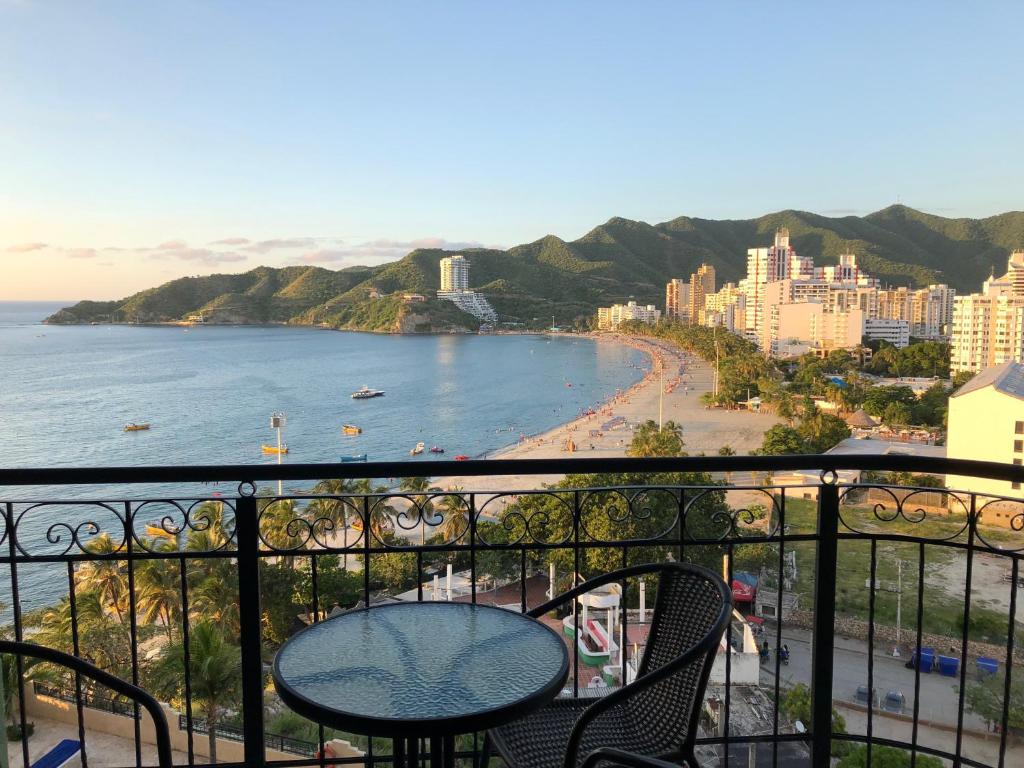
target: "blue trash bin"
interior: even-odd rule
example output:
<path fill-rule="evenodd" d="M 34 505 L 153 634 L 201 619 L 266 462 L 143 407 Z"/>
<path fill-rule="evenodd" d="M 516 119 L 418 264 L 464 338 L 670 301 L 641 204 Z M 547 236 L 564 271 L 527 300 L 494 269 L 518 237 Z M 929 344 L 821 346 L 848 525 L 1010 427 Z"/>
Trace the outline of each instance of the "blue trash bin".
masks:
<path fill-rule="evenodd" d="M 953 677 L 957 676 L 959 668 L 959 659 L 955 657 L 938 655 L 937 666 L 939 674 L 945 676 Z"/>

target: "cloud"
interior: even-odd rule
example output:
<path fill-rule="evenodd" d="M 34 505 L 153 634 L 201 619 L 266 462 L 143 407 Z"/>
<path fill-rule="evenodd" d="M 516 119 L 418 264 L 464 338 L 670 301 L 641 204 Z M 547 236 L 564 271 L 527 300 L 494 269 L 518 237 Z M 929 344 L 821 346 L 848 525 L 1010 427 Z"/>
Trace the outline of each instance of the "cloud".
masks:
<path fill-rule="evenodd" d="M 373 265 L 400 259 L 411 251 L 419 248 L 438 249 L 453 251 L 470 248 L 481 248 L 483 244 L 473 241 L 450 241 L 440 237 L 427 237 L 409 240 L 378 239 L 354 244 L 346 244 L 342 241 L 338 241 L 339 247 L 311 250 L 296 257 L 294 262 L 307 264 L 328 263 L 354 265 Z"/>
<path fill-rule="evenodd" d="M 166 251 L 187 249 L 187 244 L 184 240 L 176 239 L 174 240 L 166 241 L 155 247 L 155 250 L 162 250 Z"/>
<path fill-rule="evenodd" d="M 47 243 L 37 242 L 16 244 L 9 247 L 6 250 L 11 253 L 25 253 L 43 249 L 47 247 Z"/>
<path fill-rule="evenodd" d="M 240 237 L 230 237 L 209 243 L 209 245 L 229 245 L 233 246 L 249 244 L 251 242 L 248 238 Z"/>
<path fill-rule="evenodd" d="M 310 248 L 315 247 L 320 239 L 311 237 L 295 237 L 291 238 L 285 238 L 265 240 L 253 243 L 245 247 L 244 250 L 259 253 L 265 253 L 275 250 L 287 249 Z"/>
<path fill-rule="evenodd" d="M 241 262 L 247 260 L 247 256 L 234 252 L 223 252 L 200 248 L 184 248 L 173 250 L 169 249 L 150 254 L 150 258 L 164 260 L 176 260 L 213 265 L 223 263 Z"/>
<path fill-rule="evenodd" d="M 94 248 L 76 248 L 72 249 L 68 249 L 63 252 L 70 258 L 81 259 L 90 259 L 98 256 L 98 251 Z"/>

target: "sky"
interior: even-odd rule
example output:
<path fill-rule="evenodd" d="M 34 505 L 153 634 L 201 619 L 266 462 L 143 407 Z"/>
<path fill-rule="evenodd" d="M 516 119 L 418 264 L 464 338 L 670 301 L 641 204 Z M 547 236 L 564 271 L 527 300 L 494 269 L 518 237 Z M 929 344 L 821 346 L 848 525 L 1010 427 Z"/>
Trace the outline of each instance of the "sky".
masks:
<path fill-rule="evenodd" d="M 510 246 L 552 234 L 572 240 L 615 215 L 657 223 L 680 215 L 745 219 L 789 207 L 835 216 L 873 212 L 896 201 L 943 216 L 983 216 L 1024 208 L 1024 60 L 1020 46 L 1024 2 L 648 2 L 260 2 L 0 0 L 0 299 L 114 299 L 179 276 L 298 264 L 335 268 L 394 260 L 415 247 Z"/>

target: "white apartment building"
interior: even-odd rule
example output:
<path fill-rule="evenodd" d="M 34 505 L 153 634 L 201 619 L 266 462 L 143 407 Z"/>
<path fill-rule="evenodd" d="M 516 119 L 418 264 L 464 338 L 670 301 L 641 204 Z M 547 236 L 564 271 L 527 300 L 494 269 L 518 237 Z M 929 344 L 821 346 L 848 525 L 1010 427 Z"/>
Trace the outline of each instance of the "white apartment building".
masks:
<path fill-rule="evenodd" d="M 463 291 L 469 289 L 469 261 L 459 254 L 440 259 L 440 288 L 441 292 Z"/>
<path fill-rule="evenodd" d="M 896 320 L 884 318 L 867 318 L 864 322 L 864 335 L 867 339 L 887 342 L 898 348 L 902 348 L 908 346 L 910 342 L 910 323 L 906 320 Z"/>
<path fill-rule="evenodd" d="M 469 262 L 461 255 L 456 255 L 440 259 L 441 288 L 437 293 L 437 298 L 452 302 L 463 311 L 472 315 L 484 322 L 491 323 L 496 322 L 498 318 L 497 314 L 485 297 L 469 289 Z"/>
<path fill-rule="evenodd" d="M 950 397 L 948 411 L 947 458 L 989 461 L 1019 465 L 1024 461 L 1024 365 L 1009 361 L 979 373 Z M 1021 497 L 1020 483 L 951 475 L 946 478 L 948 488 L 986 494 Z M 985 521 L 1006 524 L 1019 510 L 1019 505 L 1010 510 L 999 510 L 997 505 L 985 506 L 983 513 Z M 985 505 L 986 499 L 979 499 L 978 507 Z"/>
<path fill-rule="evenodd" d="M 653 305 L 640 306 L 634 301 L 630 301 L 626 304 L 613 304 L 610 308 L 598 308 L 598 330 L 616 330 L 622 322 L 631 321 L 639 321 L 647 323 L 656 323 L 661 317 L 661 311 Z"/>
<path fill-rule="evenodd" d="M 1024 251 L 1013 251 L 1009 259 L 1007 272 L 998 278 L 993 277 L 983 283 L 981 293 L 955 297 L 953 306 L 951 365 L 952 371 L 979 371 L 1008 362 L 1024 362 Z"/>
<path fill-rule="evenodd" d="M 947 339 L 951 336 L 956 290 L 944 284 L 938 284 L 919 289 L 901 287 L 882 290 L 878 291 L 878 318 L 897 320 L 906 320 L 910 325 L 910 332 L 912 337 L 933 340 Z"/>
<path fill-rule="evenodd" d="M 724 327 L 735 333 L 743 334 L 745 330 L 747 296 L 735 283 L 726 283 L 719 291 L 705 296 L 705 325 Z"/>
<path fill-rule="evenodd" d="M 781 227 L 775 234 L 773 245 L 769 247 L 747 249 L 747 276 L 740 284 L 748 299 L 747 306 L 746 331 L 756 335 L 760 334 L 764 319 L 764 304 L 762 300 L 764 286 L 772 282 L 788 279 L 813 279 L 813 261 L 809 258 L 798 256 L 795 250 L 790 244 L 789 230 Z"/>
<path fill-rule="evenodd" d="M 675 319 L 686 321 L 690 320 L 690 284 L 682 279 L 676 278 L 669 281 L 666 285 L 666 307 L 665 314 L 667 318 Z"/>
<path fill-rule="evenodd" d="M 689 294 L 690 302 L 689 315 L 692 322 L 701 324 L 705 323 L 706 301 L 706 296 L 715 293 L 716 272 L 713 265 L 702 263 L 696 272 L 691 275 Z"/>
<path fill-rule="evenodd" d="M 864 313 L 859 308 L 841 312 L 829 312 L 824 304 L 813 302 L 796 303 L 777 303 L 770 306 L 767 328 L 762 347 L 773 356 L 784 357 L 799 355 L 811 350 L 827 351 L 833 349 L 858 347 L 861 343 L 864 327 Z"/>

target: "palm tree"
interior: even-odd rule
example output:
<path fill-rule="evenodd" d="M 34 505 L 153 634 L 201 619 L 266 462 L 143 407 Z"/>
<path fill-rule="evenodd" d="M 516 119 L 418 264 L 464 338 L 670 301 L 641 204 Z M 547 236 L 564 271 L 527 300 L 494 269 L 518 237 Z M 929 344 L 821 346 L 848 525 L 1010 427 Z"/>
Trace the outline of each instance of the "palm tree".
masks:
<path fill-rule="evenodd" d="M 434 506 L 428 493 L 439 491 L 440 489 L 429 485 L 428 477 L 407 477 L 402 479 L 399 489 L 412 495 L 413 505 L 405 513 L 410 517 L 416 519 L 420 532 L 420 542 L 422 547 L 425 543 L 425 530 L 428 519 L 434 519 Z"/>
<path fill-rule="evenodd" d="M 362 527 L 362 515 L 364 509 L 368 514 L 370 532 L 381 541 L 394 530 L 394 522 L 392 518 L 397 512 L 387 501 L 386 497 L 376 499 L 366 498 L 366 508 L 361 502 L 359 505 L 361 510 L 360 525 Z M 385 493 L 387 488 L 380 486 L 375 486 L 370 479 L 364 478 L 357 481 L 354 485 L 354 490 L 357 495 L 367 497 L 373 494 Z"/>
<path fill-rule="evenodd" d="M 231 644 L 218 626 L 205 620 L 196 624 L 191 630 L 188 656 L 191 694 L 205 716 L 209 743 L 210 764 L 217 764 L 216 745 L 216 727 L 226 708 L 236 702 L 241 689 L 241 659 L 239 647 Z M 153 671 L 153 678 L 158 689 L 169 698 L 181 696 L 185 660 L 185 647 L 180 641 L 166 646 Z"/>
<path fill-rule="evenodd" d="M 313 521 L 322 520 L 329 524 L 329 530 L 336 531 L 342 528 L 345 546 L 347 546 L 348 512 L 351 505 L 350 501 L 344 498 L 355 493 L 356 483 L 349 479 L 320 480 L 313 488 L 316 493 L 325 495 L 334 498 L 327 498 L 317 499 L 310 503 L 308 511 L 312 516 Z"/>
<path fill-rule="evenodd" d="M 465 499 L 461 494 L 463 489 L 457 486 L 450 489 L 450 492 L 444 495 L 440 502 L 441 512 L 443 519 L 440 530 L 445 542 L 454 542 L 463 536 L 470 525 L 469 512 Z"/>
<path fill-rule="evenodd" d="M 114 610 L 119 621 L 123 621 L 123 610 L 127 597 L 127 582 L 122 563 L 116 559 L 89 561 L 81 568 L 82 584 L 83 588 L 96 591 L 102 603 Z M 82 548 L 91 555 L 112 555 L 123 551 L 123 545 L 114 543 L 109 534 L 103 533 L 90 541 Z"/>
<path fill-rule="evenodd" d="M 135 582 L 138 592 L 138 608 L 141 621 L 147 624 L 159 622 L 165 626 L 169 642 L 173 639 L 173 626 L 181 618 L 180 583 L 179 574 L 170 561 L 150 559 L 139 562 L 135 574 Z M 149 547 L 154 551 L 172 551 L 176 549 L 174 543 L 167 541 L 155 541 Z"/>
<path fill-rule="evenodd" d="M 239 595 L 237 571 L 230 567 L 223 571 L 209 574 L 192 589 L 191 607 L 194 615 L 207 617 L 208 621 L 229 635 L 236 636 L 240 633 Z"/>

